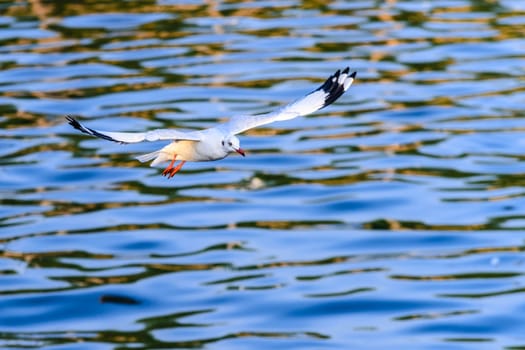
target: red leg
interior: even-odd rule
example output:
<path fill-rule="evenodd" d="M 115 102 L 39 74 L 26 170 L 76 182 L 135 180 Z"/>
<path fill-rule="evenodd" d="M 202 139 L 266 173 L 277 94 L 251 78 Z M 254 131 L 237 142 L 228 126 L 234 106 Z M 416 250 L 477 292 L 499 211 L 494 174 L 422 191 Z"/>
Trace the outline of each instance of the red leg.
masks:
<path fill-rule="evenodd" d="M 167 177 L 169 178 L 173 177 L 182 167 L 185 163 L 187 161 L 181 161 L 179 164 L 170 171 L 170 175 Z"/>
<path fill-rule="evenodd" d="M 162 172 L 163 177 L 164 176 L 168 175 L 173 168 L 173 166 L 175 162 L 177 155 L 174 155 L 172 160 L 168 167 Z"/>

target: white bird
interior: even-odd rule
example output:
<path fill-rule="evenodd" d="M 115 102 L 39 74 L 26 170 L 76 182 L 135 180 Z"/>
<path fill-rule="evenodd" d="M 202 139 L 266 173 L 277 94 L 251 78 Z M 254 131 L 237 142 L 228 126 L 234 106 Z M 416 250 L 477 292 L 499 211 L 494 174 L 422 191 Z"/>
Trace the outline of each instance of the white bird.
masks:
<path fill-rule="evenodd" d="M 168 166 L 161 174 L 171 179 L 182 167 L 186 161 L 200 162 L 223 159 L 231 153 L 236 152 L 245 157 L 245 152 L 240 146 L 240 141 L 235 135 L 255 127 L 278 121 L 287 120 L 312 113 L 335 102 L 352 84 L 356 76 L 356 72 L 349 74 L 348 66 L 343 71 L 339 70 L 329 77 L 320 87 L 308 94 L 276 111 L 265 114 L 248 116 L 240 116 L 232 117 L 229 121 L 214 127 L 203 130 L 186 132 L 172 129 L 159 129 L 138 133 L 98 131 L 84 126 L 72 117 L 68 116 L 66 118 L 71 126 L 84 133 L 107 140 L 123 144 L 150 141 L 171 140 L 170 144 L 154 152 L 136 157 L 140 162 L 146 162 L 152 160 L 151 167 L 163 162 L 170 161 Z M 176 161 L 181 161 L 178 165 L 174 166 Z"/>

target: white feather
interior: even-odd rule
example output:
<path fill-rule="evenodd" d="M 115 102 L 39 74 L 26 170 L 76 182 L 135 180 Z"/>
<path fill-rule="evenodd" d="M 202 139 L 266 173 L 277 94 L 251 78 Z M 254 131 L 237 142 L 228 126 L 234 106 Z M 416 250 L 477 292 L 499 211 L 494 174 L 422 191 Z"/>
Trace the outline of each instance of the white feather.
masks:
<path fill-rule="evenodd" d="M 147 162 L 154 159 L 158 157 L 160 153 L 160 150 L 156 150 L 156 151 L 142 155 L 136 157 L 136 159 L 143 163 Z"/>
<path fill-rule="evenodd" d="M 228 134 L 237 134 L 252 128 L 278 121 L 287 120 L 312 113 L 334 102 L 350 87 L 356 74 L 355 72 L 349 75 L 349 67 L 342 71 L 338 71 L 327 79 L 323 85 L 302 98 L 291 103 L 276 111 L 266 114 L 251 116 L 241 116 L 233 117 L 227 122 L 218 127 Z"/>

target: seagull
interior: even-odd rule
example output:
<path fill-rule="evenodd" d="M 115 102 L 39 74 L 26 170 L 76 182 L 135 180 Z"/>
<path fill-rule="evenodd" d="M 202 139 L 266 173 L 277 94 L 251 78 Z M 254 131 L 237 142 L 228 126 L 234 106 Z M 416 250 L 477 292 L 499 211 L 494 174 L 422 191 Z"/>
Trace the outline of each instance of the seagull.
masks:
<path fill-rule="evenodd" d="M 86 134 L 106 140 L 124 144 L 148 141 L 157 141 L 168 140 L 172 142 L 157 151 L 135 157 L 141 162 L 147 162 L 153 160 L 151 167 L 163 162 L 170 161 L 169 165 L 163 170 L 162 175 L 171 178 L 189 161 L 196 162 L 220 160 L 235 152 L 245 157 L 245 152 L 240 146 L 240 142 L 236 135 L 252 128 L 278 121 L 283 121 L 310 114 L 331 104 L 346 92 L 353 82 L 357 72 L 349 73 L 349 66 L 343 70 L 338 70 L 325 81 L 320 87 L 299 99 L 275 111 L 265 114 L 233 117 L 226 122 L 211 128 L 195 131 L 184 131 L 172 129 L 157 129 L 145 132 L 112 132 L 95 130 L 85 126 L 71 116 L 66 116 L 67 120 L 72 127 Z M 176 165 L 176 161 L 181 161 Z"/>

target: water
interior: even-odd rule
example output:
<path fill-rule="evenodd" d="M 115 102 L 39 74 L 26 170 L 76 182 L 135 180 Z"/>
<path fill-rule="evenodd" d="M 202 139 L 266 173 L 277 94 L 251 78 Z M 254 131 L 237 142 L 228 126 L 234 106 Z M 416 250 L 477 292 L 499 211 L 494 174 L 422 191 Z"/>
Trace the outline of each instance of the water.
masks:
<path fill-rule="evenodd" d="M 0 3 L 0 33 L 0 347 L 7 349 L 288 349 L 515 349 L 525 347 L 523 254 L 525 219 L 525 141 L 523 128 L 525 55 L 525 7 L 521 0 L 469 1 L 350 1 L 314 2 L 180 1 L 44 2 L 33 0 Z M 138 163 L 132 156 L 154 150 L 159 144 L 119 145 L 81 135 L 66 124 L 64 115 L 75 115 L 91 127 L 107 130 L 137 131 L 161 127 L 205 128 L 232 115 L 267 112 L 317 87 L 329 74 L 348 65 L 359 73 L 357 82 L 337 103 L 316 114 L 251 130 L 240 137 L 248 157 L 233 156 L 218 162 L 188 164 L 170 181 L 160 175 L 161 170 Z"/>

